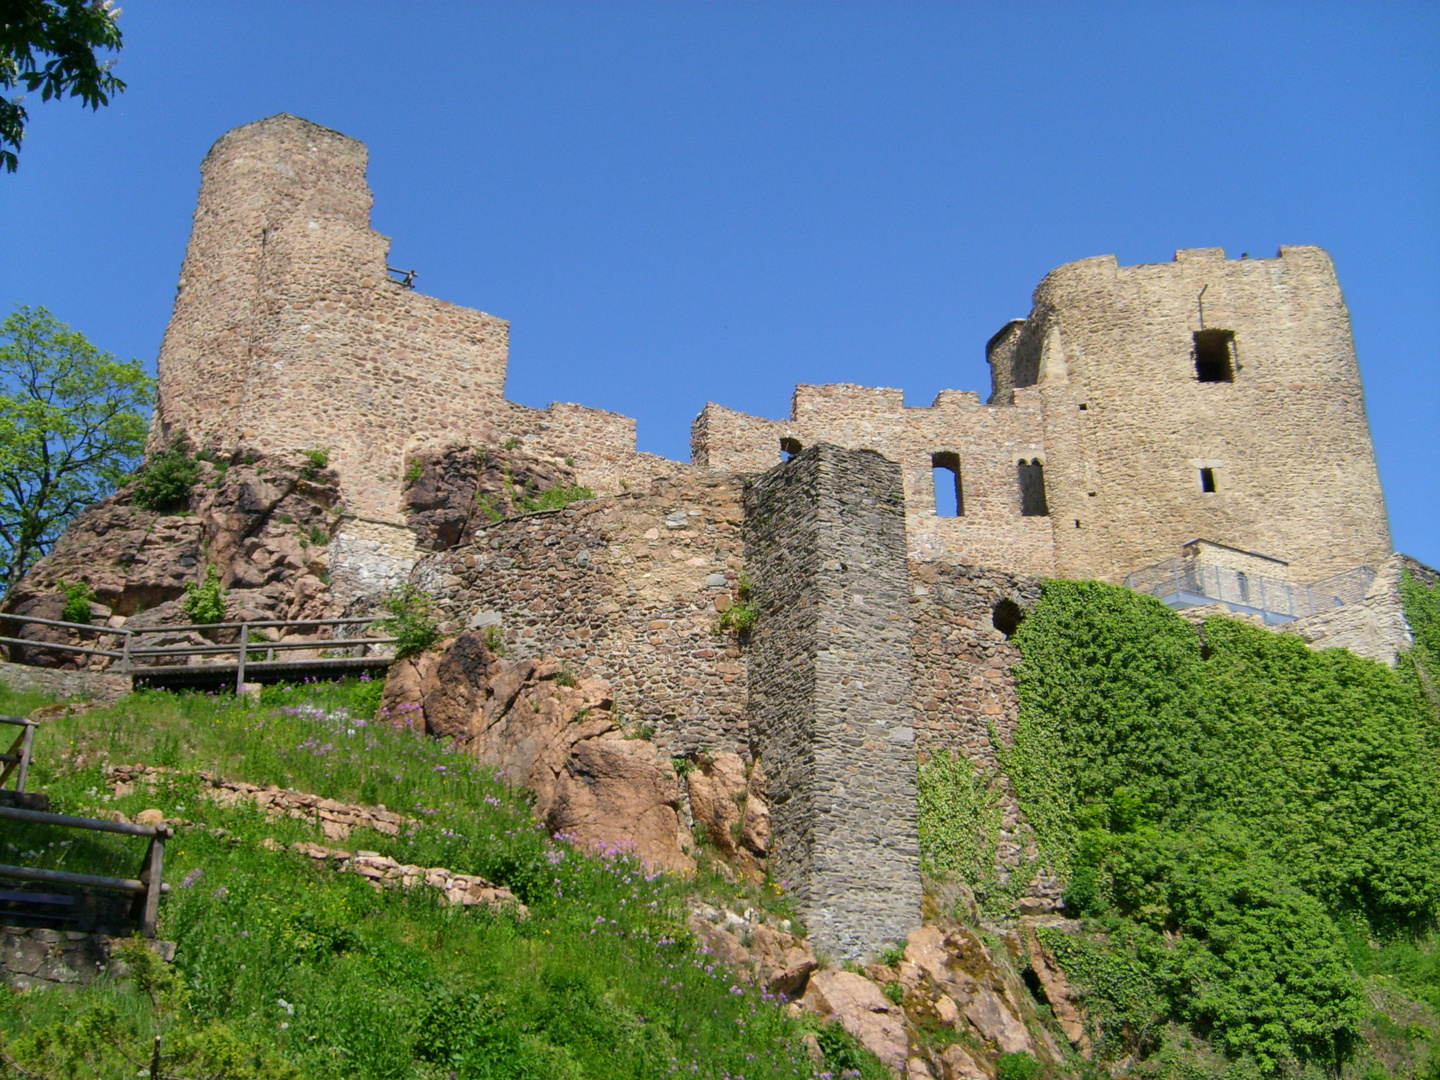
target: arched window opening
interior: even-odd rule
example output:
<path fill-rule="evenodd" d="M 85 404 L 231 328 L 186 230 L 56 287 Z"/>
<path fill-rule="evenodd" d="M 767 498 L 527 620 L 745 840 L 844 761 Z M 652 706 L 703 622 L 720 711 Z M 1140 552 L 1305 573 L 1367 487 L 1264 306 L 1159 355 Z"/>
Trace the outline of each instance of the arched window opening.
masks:
<path fill-rule="evenodd" d="M 1197 380 L 1201 382 L 1233 382 L 1235 376 L 1234 345 L 1235 333 L 1228 330 L 1201 330 L 1194 333 L 1194 357 Z"/>
<path fill-rule="evenodd" d="M 787 462 L 803 450 L 803 445 L 796 439 L 787 437 L 779 439 L 780 451 L 780 457 L 782 462 Z"/>
<path fill-rule="evenodd" d="M 961 469 L 959 455 L 953 452 L 940 452 L 932 454 L 932 472 L 936 515 L 942 517 L 956 517 L 964 515 L 964 504 Z"/>
<path fill-rule="evenodd" d="M 1049 512 L 1046 496 L 1043 472 L 1043 463 L 1037 458 L 1029 461 L 1022 459 L 1017 463 L 1018 480 L 1021 499 L 1021 516 L 1047 516 Z"/>
<path fill-rule="evenodd" d="M 1012 637 L 1025 617 L 1023 609 L 1013 600 L 1007 599 L 1000 601 L 992 610 L 992 624 L 1008 639 Z"/>

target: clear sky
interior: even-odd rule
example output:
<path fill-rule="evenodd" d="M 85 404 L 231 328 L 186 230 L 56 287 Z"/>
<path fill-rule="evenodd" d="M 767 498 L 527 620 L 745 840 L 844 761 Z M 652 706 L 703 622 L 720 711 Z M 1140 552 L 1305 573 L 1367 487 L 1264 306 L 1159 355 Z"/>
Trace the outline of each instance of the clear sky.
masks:
<path fill-rule="evenodd" d="M 942 387 L 989 391 L 982 345 L 1006 320 L 1027 314 L 1031 290 L 1053 266 L 1111 252 L 1123 263 L 1167 261 L 1175 248 L 1213 246 L 1270 257 L 1281 244 L 1320 244 L 1333 254 L 1350 307 L 1396 547 L 1438 566 L 1440 550 L 1440 3 L 1405 3 L 683 3 L 205 2 L 124 0 L 123 96 L 96 114 L 34 98 L 19 174 L 0 177 L 0 309 L 41 303 L 103 348 L 153 364 L 171 305 L 205 151 L 226 129 L 284 110 L 368 142 L 376 228 L 393 237 L 392 265 L 418 268 L 421 291 L 512 320 L 509 397 L 531 405 L 573 400 L 637 417 L 641 449 L 687 459 L 689 422 L 707 400 L 771 417 L 785 416 L 794 383 L 843 381 L 903 387 L 910 404 L 928 404 Z"/>

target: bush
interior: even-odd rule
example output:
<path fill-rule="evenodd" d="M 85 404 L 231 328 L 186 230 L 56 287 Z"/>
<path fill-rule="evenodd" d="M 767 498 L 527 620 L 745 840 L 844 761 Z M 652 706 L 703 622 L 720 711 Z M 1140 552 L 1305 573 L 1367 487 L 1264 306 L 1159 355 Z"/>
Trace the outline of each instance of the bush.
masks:
<path fill-rule="evenodd" d="M 516 506 L 520 511 L 533 512 L 559 509 L 575 501 L 594 498 L 593 491 L 588 487 L 577 485 L 560 485 L 548 489 L 532 497 L 522 497 L 516 500 Z"/>
<path fill-rule="evenodd" d="M 1001 756 L 1047 857 L 1068 876 L 1067 909 L 1101 919 L 1109 938 L 1069 968 L 1114 1045 L 1144 1055 L 1163 1020 L 1193 1024 L 1218 1048 L 1271 1074 L 1308 1062 L 1338 1070 L 1358 1038 L 1364 1003 L 1336 918 L 1359 920 L 1377 940 L 1430 927 L 1440 909 L 1440 809 L 1432 796 L 1438 781 L 1435 728 L 1417 680 L 1340 649 L 1312 651 L 1299 638 L 1216 617 L 1203 624 L 1204 650 L 1194 627 L 1152 598 L 1093 582 L 1052 581 L 1014 638 L 1024 658 L 1016 673 L 1020 715 L 1014 745 Z M 1150 971 L 1148 990 L 1111 975 Z"/>
<path fill-rule="evenodd" d="M 132 490 L 132 501 L 144 509 L 159 512 L 166 512 L 182 508 L 187 505 L 193 486 L 198 482 L 201 470 L 198 462 L 187 453 L 183 436 L 176 439 L 170 447 L 152 454 L 138 472 Z"/>
<path fill-rule="evenodd" d="M 1043 1070 L 1040 1063 L 1027 1052 L 1012 1052 L 999 1055 L 996 1064 L 997 1080 L 1037 1080 Z"/>
<path fill-rule="evenodd" d="M 381 605 L 390 615 L 378 621 L 379 626 L 396 638 L 396 658 L 402 658 L 422 652 L 438 641 L 439 631 L 432 598 L 412 583 L 403 583 L 387 593 Z"/>
<path fill-rule="evenodd" d="M 214 566 L 208 566 L 203 582 L 188 584 L 180 604 L 183 611 L 197 624 L 215 624 L 223 621 L 226 613 L 225 592 L 221 587 Z"/>
<path fill-rule="evenodd" d="M 311 476 L 329 466 L 329 453 L 327 449 L 319 448 L 311 448 L 302 451 L 302 455 L 306 458 L 308 463 L 304 470 L 306 476 Z"/>
<path fill-rule="evenodd" d="M 89 624 L 91 620 L 90 604 L 95 598 L 95 593 L 89 584 L 85 582 L 68 583 L 62 579 L 57 583 L 58 587 L 64 594 L 66 599 L 61 616 L 62 621 L 84 624 Z"/>

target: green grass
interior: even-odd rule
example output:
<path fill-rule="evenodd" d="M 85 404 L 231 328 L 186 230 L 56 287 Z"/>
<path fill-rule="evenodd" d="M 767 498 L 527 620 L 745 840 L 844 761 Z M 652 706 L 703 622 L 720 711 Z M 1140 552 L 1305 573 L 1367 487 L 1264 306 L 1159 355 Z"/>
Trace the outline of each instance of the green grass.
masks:
<path fill-rule="evenodd" d="M 550 838 L 532 821 L 525 796 L 445 744 L 360 716 L 375 700 L 369 685 L 352 682 L 266 692 L 259 705 L 204 695 L 137 693 L 113 707 L 49 723 L 39 732 L 32 788 L 49 792 L 60 812 L 156 809 L 207 827 L 182 829 L 169 845 L 160 935 L 177 942 L 177 988 L 157 996 L 167 1046 L 196 1056 L 195 1075 L 335 1078 L 470 1077 L 602 1078 L 692 1076 L 754 1080 L 815 1075 L 800 1042 L 802 1028 L 763 995 L 696 950 L 682 922 L 686 882 L 650 874 L 623 852 L 589 853 Z M 386 807 L 416 820 L 397 837 L 360 830 L 333 846 L 377 851 L 407 862 L 481 875 L 513 889 L 530 908 L 530 918 L 442 906 L 433 889 L 375 891 L 366 881 L 260 845 L 264 838 L 324 840 L 305 820 L 268 820 L 252 807 L 222 808 L 199 796 L 197 769 Z M 0 993 L 0 1046 L 40 1075 L 61 1076 L 83 1050 L 91 1064 L 73 1074 L 133 1078 L 157 1022 L 151 1000 L 129 981 L 115 979 L 78 992 Z M 0 837 L 0 860 L 101 873 L 135 873 L 144 847 L 139 840 L 20 825 Z M 105 763 L 168 763 L 178 771 L 159 786 L 115 799 L 101 777 Z M 0 690 L 0 711 L 24 712 L 41 702 Z M 861 1054 L 864 1075 L 879 1077 L 878 1063 Z"/>

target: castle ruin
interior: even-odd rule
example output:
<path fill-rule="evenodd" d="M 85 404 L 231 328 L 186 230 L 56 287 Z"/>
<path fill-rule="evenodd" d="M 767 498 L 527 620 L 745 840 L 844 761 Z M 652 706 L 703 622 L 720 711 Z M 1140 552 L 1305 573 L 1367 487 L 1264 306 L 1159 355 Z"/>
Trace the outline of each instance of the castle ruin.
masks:
<path fill-rule="evenodd" d="M 1010 631 L 1046 575 L 1121 581 L 1169 560 L 1217 560 L 1229 573 L 1301 584 L 1380 564 L 1392 554 L 1347 313 L 1330 257 L 1318 247 L 1283 247 L 1275 259 L 1227 259 L 1219 248 L 1178 251 L 1172 263 L 1123 267 L 1110 255 L 1059 266 L 1038 285 L 1029 317 L 1007 323 L 988 343 L 991 395 L 945 390 L 926 408 L 906 407 L 901 390 L 843 385 L 797 387 L 789 419 L 771 421 L 708 403 L 694 422 L 689 464 L 638 452 L 633 419 L 571 403 L 537 410 L 506 401 L 507 322 L 416 293 L 387 269 L 388 240 L 371 229 L 363 143 L 286 114 L 229 131 L 206 156 L 194 225 L 161 355 L 152 450 L 182 436 L 193 444 L 274 453 L 326 449 L 345 512 L 328 548 L 334 612 L 363 611 L 381 590 L 408 578 L 435 595 L 451 631 L 493 626 L 516 656 L 555 655 L 614 685 L 618 707 L 642 720 L 668 754 L 723 749 L 763 758 L 775 809 L 774 864 L 791 883 L 820 948 L 851 957 L 874 950 L 920 921 L 914 782 L 916 754 L 951 748 L 992 769 L 1016 718 Z M 444 543 L 416 528 L 412 485 L 444 453 L 514 445 L 598 496 L 555 512 L 484 521 Z M 716 624 L 739 590 L 746 573 L 761 620 L 744 647 Z M 1008 821 L 999 856 L 1015 871 L 1036 853 L 1023 828 Z"/>

